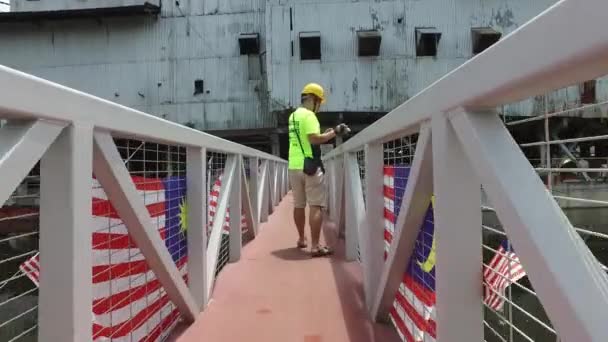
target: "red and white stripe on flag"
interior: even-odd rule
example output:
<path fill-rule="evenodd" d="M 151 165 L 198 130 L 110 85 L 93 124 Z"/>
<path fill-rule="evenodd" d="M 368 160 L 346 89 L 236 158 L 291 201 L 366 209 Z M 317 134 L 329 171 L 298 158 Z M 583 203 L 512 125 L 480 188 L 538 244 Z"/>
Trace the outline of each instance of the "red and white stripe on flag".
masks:
<path fill-rule="evenodd" d="M 216 180 L 213 185 L 209 194 L 208 201 L 208 224 L 207 233 L 210 234 L 210 230 L 213 224 L 213 221 L 216 214 L 222 182 L 222 174 Z M 223 234 L 229 234 L 230 228 L 230 217 L 229 212 L 227 209 L 223 228 Z M 244 233 L 248 231 L 248 229 L 245 214 L 244 216 L 244 212 L 241 216 L 241 222 L 242 232 Z"/>
<path fill-rule="evenodd" d="M 404 273 L 402 282 L 396 295 L 390 315 L 391 320 L 402 340 L 409 342 L 431 342 L 436 340 L 436 310 L 435 306 L 436 300 L 434 291 L 420 285 L 406 269 Z M 386 259 L 395 229 L 398 210 L 396 206 L 397 199 L 403 196 L 408 171 L 406 166 L 384 166 L 384 224 L 385 258 Z M 399 178 L 399 186 L 395 185 L 396 178 Z"/>
<path fill-rule="evenodd" d="M 159 341 L 165 338 L 179 317 L 179 313 L 149 267 L 142 254 L 130 237 L 124 224 L 115 211 L 97 180 L 93 179 L 93 204 L 92 213 L 93 217 L 91 230 L 92 236 L 92 275 L 93 297 L 92 328 L 94 341 Z M 165 192 L 162 180 L 139 177 L 132 177 L 137 190 L 141 195 L 152 219 L 152 224 L 158 231 L 161 238 L 165 241 Z M 20 265 L 20 269 L 38 286 L 40 271 L 38 253 Z M 183 255 L 177 262 L 177 266 L 185 280 L 187 280 L 187 255 Z"/>
<path fill-rule="evenodd" d="M 513 249 L 506 245 L 508 243 L 506 239 L 499 247 L 489 264 L 484 266 L 483 279 L 484 277 L 484 303 L 490 308 L 496 311 L 502 310 L 505 299 L 505 291 L 508 286 L 522 278 L 526 275 L 525 271 Z"/>

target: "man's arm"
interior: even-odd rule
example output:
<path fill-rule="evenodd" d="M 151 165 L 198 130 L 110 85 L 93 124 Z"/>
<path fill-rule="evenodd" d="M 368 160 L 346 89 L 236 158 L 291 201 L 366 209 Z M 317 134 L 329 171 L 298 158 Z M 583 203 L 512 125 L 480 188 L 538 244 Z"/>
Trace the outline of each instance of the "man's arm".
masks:
<path fill-rule="evenodd" d="M 336 134 L 333 128 L 329 128 L 323 133 L 316 133 L 308 134 L 308 138 L 310 143 L 314 145 L 320 145 L 325 143 L 336 137 Z"/>

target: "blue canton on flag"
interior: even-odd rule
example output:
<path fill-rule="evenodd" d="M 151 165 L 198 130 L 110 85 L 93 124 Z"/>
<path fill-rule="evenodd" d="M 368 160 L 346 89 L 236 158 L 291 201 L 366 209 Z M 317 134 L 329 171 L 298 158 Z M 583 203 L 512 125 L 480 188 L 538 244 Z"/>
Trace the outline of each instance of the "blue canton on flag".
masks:
<path fill-rule="evenodd" d="M 182 176 L 174 176 L 163 179 L 165 190 L 166 223 L 165 232 L 166 235 L 165 244 L 175 263 L 187 255 L 186 222 L 186 177 Z"/>

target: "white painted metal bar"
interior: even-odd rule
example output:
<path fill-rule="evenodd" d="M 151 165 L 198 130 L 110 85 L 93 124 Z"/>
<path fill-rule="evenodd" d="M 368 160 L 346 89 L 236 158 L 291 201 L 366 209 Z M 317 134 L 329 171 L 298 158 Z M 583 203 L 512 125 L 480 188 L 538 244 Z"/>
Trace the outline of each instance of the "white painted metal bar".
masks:
<path fill-rule="evenodd" d="M 206 278 L 209 276 L 206 271 L 207 261 L 206 262 L 207 248 L 207 182 L 206 175 L 207 171 L 206 158 L 206 150 L 198 147 L 188 147 L 186 152 L 187 156 L 186 174 L 187 180 L 187 232 L 188 254 L 188 285 L 194 299 L 200 309 L 204 309 L 208 301 L 207 294 L 207 282 Z"/>
<path fill-rule="evenodd" d="M 207 250 L 207 292 L 208 290 L 207 298 L 210 298 L 213 290 L 213 286 L 215 279 L 215 272 L 217 267 L 223 232 L 223 228 L 229 204 L 230 194 L 235 177 L 236 167 L 235 158 L 228 158 L 226 162 L 224 173 L 220 190 L 216 212 L 211 229 Z"/>
<path fill-rule="evenodd" d="M 44 153 L 61 132 L 66 125 L 63 123 L 53 123 L 41 120 L 35 121 L 22 121 L 16 122 L 12 121 L 0 128 L 0 205 L 4 204 L 30 171 L 40 159 Z"/>
<path fill-rule="evenodd" d="M 475 165 L 469 161 L 448 119 L 443 116 L 436 116 L 432 118 L 433 170 L 435 201 L 434 206 L 434 237 L 438 247 L 435 252 L 436 258 L 435 274 L 437 323 L 437 342 L 458 341 L 481 341 L 484 336 L 482 321 L 484 317 L 481 299 L 482 289 L 482 259 L 481 242 L 482 244 L 481 188 L 475 174 Z"/>
<path fill-rule="evenodd" d="M 345 222 L 346 202 L 345 198 L 346 180 L 345 167 L 344 162 L 344 158 L 335 158 L 336 182 L 336 208 L 335 206 L 336 214 L 336 218 L 334 222 L 338 231 L 339 238 L 345 237 L 345 229 L 346 227 Z"/>
<path fill-rule="evenodd" d="M 239 155 L 230 155 L 228 159 L 234 159 L 234 172 L 232 175 L 232 184 L 229 197 L 229 212 L 230 222 L 229 247 L 229 262 L 236 262 L 240 260 L 242 245 L 242 230 L 241 225 L 242 203 L 242 184 L 243 174 L 242 157 Z"/>
<path fill-rule="evenodd" d="M 345 187 L 346 185 L 345 203 L 346 233 L 345 231 L 346 241 L 346 260 L 353 261 L 358 258 L 359 249 L 363 260 L 365 260 L 367 253 L 365 244 L 359 246 L 359 242 L 363 237 L 363 229 L 365 218 L 365 208 L 361 183 L 358 163 L 355 155 L 348 153 L 344 155 L 345 161 Z"/>
<path fill-rule="evenodd" d="M 0 112 L 14 118 L 40 118 L 63 122 L 72 122 L 79 121 L 91 123 L 95 128 L 111 131 L 116 137 L 131 138 L 135 136 L 150 142 L 155 142 L 197 147 L 205 147 L 226 153 L 255 156 L 283 163 L 282 159 L 270 154 L 242 145 L 144 113 L 49 81 L 8 68 L 0 65 L 0 84 L 12 86 L 4 88 L 0 96 Z M 32 101 L 32 94 L 36 94 L 37 101 Z"/>
<path fill-rule="evenodd" d="M 255 196 L 251 196 L 250 188 L 246 173 L 245 167 L 243 162 L 241 162 L 241 167 L 240 171 L 241 177 L 240 179 L 241 183 L 241 200 L 243 213 L 245 216 L 245 220 L 247 227 L 248 231 L 247 236 L 254 238 L 257 234 L 257 223 L 254 216 L 255 211 L 251 199 Z M 250 162 L 250 173 L 251 171 L 251 159 Z M 240 215 L 239 217 L 239 225 L 240 223 Z"/>
<path fill-rule="evenodd" d="M 327 172 L 326 178 L 327 182 L 328 194 L 328 208 L 330 220 L 333 222 L 337 222 L 336 209 L 337 205 L 336 200 L 337 185 L 336 182 L 337 174 L 336 176 L 337 171 L 335 167 L 335 159 L 331 159 L 325 161 Z"/>
<path fill-rule="evenodd" d="M 268 220 L 269 208 L 268 210 L 269 196 L 269 184 L 268 186 L 269 178 L 268 174 L 269 172 L 269 161 L 263 159 L 261 166 L 261 173 L 259 179 L 260 180 L 258 190 L 258 216 L 260 222 L 265 222 Z"/>
<path fill-rule="evenodd" d="M 573 108 L 568 109 L 546 114 L 547 115 L 540 115 L 519 120 L 510 121 L 505 123 L 506 126 L 512 126 L 530 122 L 542 120 L 567 114 L 572 113 L 574 114 L 586 111 L 587 110 L 600 107 L 606 105 L 608 105 L 608 101 L 605 101 L 596 103 L 593 104 L 583 105 L 579 107 Z"/>
<path fill-rule="evenodd" d="M 521 144 L 518 146 L 523 147 L 527 147 L 542 146 L 559 144 L 574 143 L 593 141 L 608 140 L 608 135 L 601 135 L 597 136 L 590 136 L 577 138 L 565 139 L 554 140 L 534 142 Z"/>
<path fill-rule="evenodd" d="M 249 185 L 249 192 L 251 201 L 251 205 L 253 220 L 252 228 L 255 236 L 257 235 L 260 221 L 260 209 L 259 211 L 260 200 L 259 196 L 260 192 L 260 186 L 262 183 L 260 179 L 261 175 L 259 168 L 259 158 L 255 157 L 251 157 L 249 163 L 249 170 L 250 174 Z"/>
<path fill-rule="evenodd" d="M 94 137 L 94 147 L 93 170 L 113 206 L 127 228 L 131 236 L 144 256 L 148 264 L 153 271 L 169 297 L 179 310 L 186 321 L 191 322 L 195 320 L 199 312 L 199 307 L 187 287 L 155 227 L 151 225 L 150 215 L 144 204 L 143 200 L 137 191 L 110 134 L 106 132 L 95 132 Z"/>
<path fill-rule="evenodd" d="M 407 266 L 415 246 L 416 240 L 430 203 L 433 190 L 433 170 L 431 128 L 429 122 L 421 127 L 407 186 L 404 193 L 396 223 L 390 248 L 386 261 L 381 267 L 381 273 L 378 278 L 377 290 L 374 295 L 374 302 L 372 308 L 372 317 L 379 321 L 386 319 L 393 304 L 396 292 L 403 279 L 403 273 Z"/>
<path fill-rule="evenodd" d="M 86 227 L 92 227 L 91 207 L 92 203 L 92 190 L 91 185 L 93 145 L 93 126 L 76 125 L 65 128 L 41 160 L 40 251 L 40 274 L 38 320 L 38 340 L 43 341 L 92 341 L 91 317 L 92 307 L 92 275 L 91 232 Z M 45 135 L 47 141 L 51 136 Z"/>
<path fill-rule="evenodd" d="M 362 263 L 364 272 L 364 288 L 367 307 L 371 313 L 376 293 L 384 262 L 384 201 L 378 199 L 383 199 L 384 193 L 384 162 L 383 143 L 377 143 L 375 144 L 367 144 L 364 149 L 365 161 L 365 193 L 366 199 L 365 203 L 366 217 L 364 228 L 362 232 L 363 239 L 359 240 L 361 244 L 366 244 L 365 248 L 367 255 L 362 259 Z"/>
<path fill-rule="evenodd" d="M 273 195 L 272 198 L 272 204 L 273 210 L 274 212 L 274 207 L 278 206 L 280 200 L 279 187 L 279 183 L 278 179 L 279 173 L 279 169 L 280 167 L 278 163 L 274 162 L 272 162 L 272 170 L 273 170 L 272 174 L 271 185 L 272 185 L 271 190 Z"/>
<path fill-rule="evenodd" d="M 284 184 L 283 196 L 285 196 L 288 194 L 290 186 L 289 183 L 288 170 L 288 166 L 287 164 L 283 164 L 283 168 L 284 172 L 283 174 Z"/>
<path fill-rule="evenodd" d="M 608 317 L 608 279 L 595 258 L 574 229 L 497 116 L 492 113 L 463 113 L 451 119 L 460 140 L 465 147 L 466 153 L 483 183 L 484 190 L 495 208 L 498 216 L 513 245 L 517 247 L 517 253 L 550 319 L 562 340 L 587 342 L 604 340 L 608 333 L 608 326 L 601 317 Z"/>

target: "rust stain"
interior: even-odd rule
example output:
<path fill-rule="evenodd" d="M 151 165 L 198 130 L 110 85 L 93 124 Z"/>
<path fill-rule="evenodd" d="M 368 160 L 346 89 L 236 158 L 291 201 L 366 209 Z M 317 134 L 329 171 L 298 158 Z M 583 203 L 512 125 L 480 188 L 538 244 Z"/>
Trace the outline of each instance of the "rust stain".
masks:
<path fill-rule="evenodd" d="M 265 308 L 261 308 L 256 311 L 257 314 L 264 315 L 272 313 L 272 310 Z"/>
<path fill-rule="evenodd" d="M 304 342 L 322 342 L 322 338 L 321 335 L 308 335 L 304 336 Z"/>

